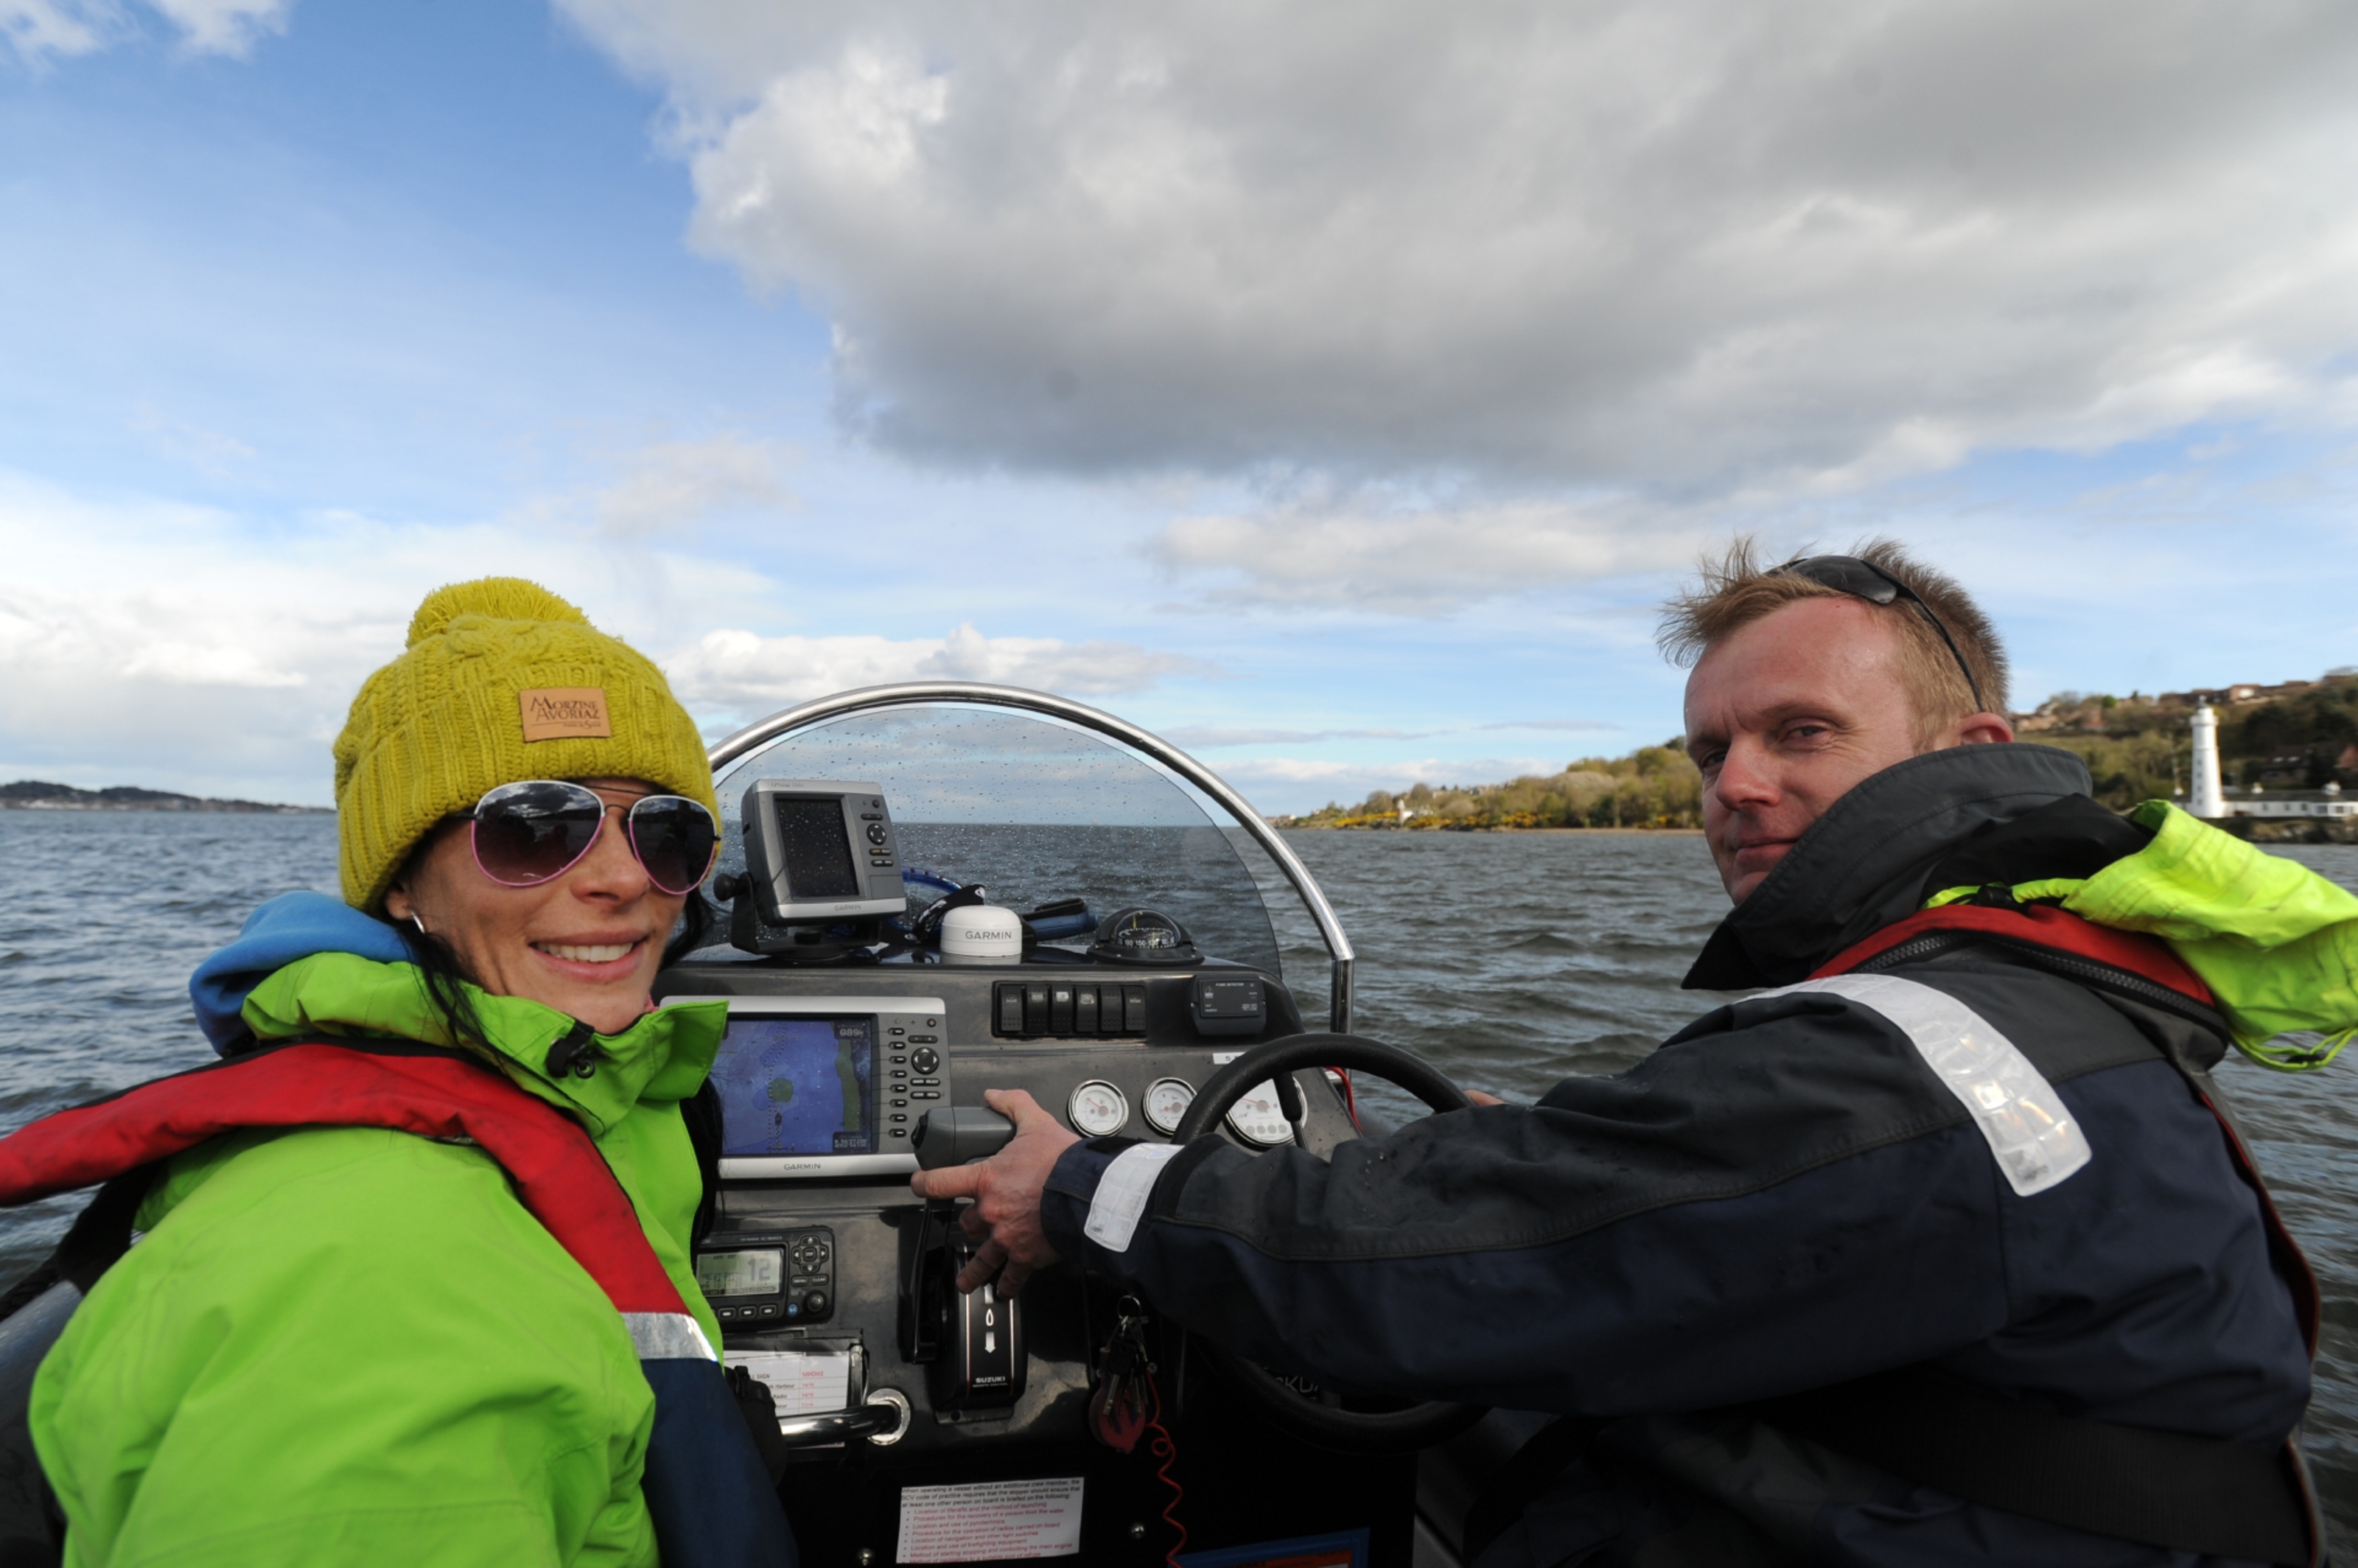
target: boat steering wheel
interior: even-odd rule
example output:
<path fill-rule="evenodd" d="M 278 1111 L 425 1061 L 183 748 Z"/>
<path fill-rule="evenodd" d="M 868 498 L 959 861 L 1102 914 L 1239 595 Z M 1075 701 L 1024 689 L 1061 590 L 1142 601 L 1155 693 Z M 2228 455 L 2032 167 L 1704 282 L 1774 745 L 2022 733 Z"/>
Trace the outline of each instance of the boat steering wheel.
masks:
<path fill-rule="evenodd" d="M 1408 1452 L 1444 1441 L 1472 1425 L 1485 1413 L 1485 1407 L 1447 1401 L 1353 1400 L 1250 1361 L 1199 1335 L 1195 1340 L 1237 1390 L 1268 1421 L 1301 1439 L 1333 1450 L 1368 1454 Z M 1466 1108 L 1473 1103 L 1447 1076 L 1410 1051 L 1349 1033 L 1311 1033 L 1286 1037 L 1254 1047 L 1217 1072 L 1195 1097 L 1171 1138 L 1181 1145 L 1217 1129 L 1229 1109 L 1259 1082 L 1273 1079 L 1289 1119 L 1300 1127 L 1302 1106 L 1291 1074 L 1305 1068 L 1336 1067 L 1363 1072 L 1397 1085 L 1438 1112 Z"/>

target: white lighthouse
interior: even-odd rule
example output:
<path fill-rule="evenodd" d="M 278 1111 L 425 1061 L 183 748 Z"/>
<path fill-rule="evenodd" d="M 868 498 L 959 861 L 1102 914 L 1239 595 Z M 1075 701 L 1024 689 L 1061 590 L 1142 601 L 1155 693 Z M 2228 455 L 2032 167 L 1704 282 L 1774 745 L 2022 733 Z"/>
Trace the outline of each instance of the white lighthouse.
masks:
<path fill-rule="evenodd" d="M 2217 819 L 2228 815 L 2222 787 L 2221 769 L 2217 741 L 2217 722 L 2212 708 L 2206 703 L 2197 707 L 2191 720 L 2192 745 L 2191 775 L 2187 810 L 2197 818 Z"/>

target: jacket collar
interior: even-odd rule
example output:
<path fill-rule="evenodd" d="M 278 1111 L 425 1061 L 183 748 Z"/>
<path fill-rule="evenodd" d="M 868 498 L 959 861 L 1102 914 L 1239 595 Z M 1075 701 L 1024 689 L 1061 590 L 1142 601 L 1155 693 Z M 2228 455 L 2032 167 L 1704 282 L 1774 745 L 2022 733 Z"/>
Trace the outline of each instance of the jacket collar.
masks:
<path fill-rule="evenodd" d="M 1686 989 L 1736 989 L 1796 983 L 1852 943 L 1913 911 L 1922 900 L 1924 879 L 1962 839 L 1993 824 L 2006 822 L 2066 796 L 2090 795 L 2091 778 L 2082 759 L 2057 747 L 2016 743 L 1960 746 L 1910 758 L 1861 782 L 1822 816 L 1746 900 L 1723 919 L 1682 983 Z"/>
<path fill-rule="evenodd" d="M 647 1011 L 619 1033 L 590 1036 L 590 1076 L 550 1074 L 549 1052 L 581 1027 L 566 1013 L 525 998 L 491 995 L 469 984 L 466 992 L 489 1038 L 480 1047 L 521 1087 L 578 1116 L 595 1137 L 604 1137 L 640 1100 L 681 1100 L 696 1093 L 709 1070 L 726 1024 L 725 1001 L 679 1004 Z M 321 952 L 283 967 L 254 986 L 243 1003 L 243 1021 L 257 1038 L 267 1041 L 313 1033 L 393 1036 L 438 1044 L 455 1044 L 429 1000 L 421 971 L 408 963 L 381 963 L 349 953 Z"/>

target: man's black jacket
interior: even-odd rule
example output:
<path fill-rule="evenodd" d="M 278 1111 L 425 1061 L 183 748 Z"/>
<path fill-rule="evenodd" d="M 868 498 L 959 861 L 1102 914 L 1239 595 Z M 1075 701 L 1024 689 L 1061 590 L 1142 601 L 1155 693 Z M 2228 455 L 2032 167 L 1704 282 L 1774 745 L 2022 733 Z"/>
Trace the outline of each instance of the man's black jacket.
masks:
<path fill-rule="evenodd" d="M 2295 1428 L 2309 1397 L 2309 1368 L 2289 1286 L 2274 1271 L 2255 1195 L 2237 1175 L 2217 1122 L 2161 1052 L 2213 1063 L 2225 1041 L 2184 1018 L 2130 1008 L 1988 947 L 1884 971 L 1902 990 L 1874 1006 L 1813 988 L 1744 1000 L 1707 1013 L 1623 1075 L 1566 1078 L 1532 1108 L 1474 1108 L 1338 1148 L 1330 1164 L 1289 1149 L 1254 1157 L 1209 1137 L 1171 1157 L 1119 1249 L 1086 1237 L 1100 1176 L 1123 1150 L 1112 1141 L 1076 1146 L 1057 1164 L 1042 1211 L 1053 1246 L 1133 1281 L 1163 1312 L 1251 1357 L 1333 1384 L 1610 1419 L 1594 1450 L 1487 1552 L 1482 1564 L 1745 1563 L 2157 1564 L 2196 1561 L 1968 1504 L 1778 1432 L 1727 1409 L 1925 1362 L 2036 1406 L 2136 1426 L 2267 1443 Z M 1791 985 L 1969 867 L 1972 882 L 2084 874 L 2129 849 L 2091 812 L 2071 834 L 2007 829 L 2089 786 L 2080 761 L 2054 748 L 1964 747 L 1915 758 L 1866 781 L 1827 813 L 1714 935 L 1689 984 L 1721 989 Z M 2010 1045 L 2071 1124 L 2060 1144 L 2009 1154 L 1937 1066 L 1938 1021 L 1962 1008 Z"/>

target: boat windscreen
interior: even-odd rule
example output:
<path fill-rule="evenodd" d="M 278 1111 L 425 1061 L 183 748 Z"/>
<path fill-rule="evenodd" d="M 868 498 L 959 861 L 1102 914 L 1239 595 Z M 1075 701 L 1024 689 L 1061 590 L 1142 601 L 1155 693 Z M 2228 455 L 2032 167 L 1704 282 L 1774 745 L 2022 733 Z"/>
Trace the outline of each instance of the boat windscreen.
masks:
<path fill-rule="evenodd" d="M 1079 897 L 1101 918 L 1127 905 L 1147 904 L 1178 919 L 1207 956 L 1280 971 L 1279 953 L 1262 889 L 1239 855 L 1233 827 L 1225 832 L 1191 789 L 1136 752 L 1072 726 L 1005 709 L 928 704 L 857 713 L 790 734 L 740 759 L 716 781 L 725 827 L 719 870 L 742 870 L 741 796 L 759 777 L 873 781 L 886 792 L 903 866 L 990 887 L 993 902 L 1022 911 L 1054 899 Z"/>

